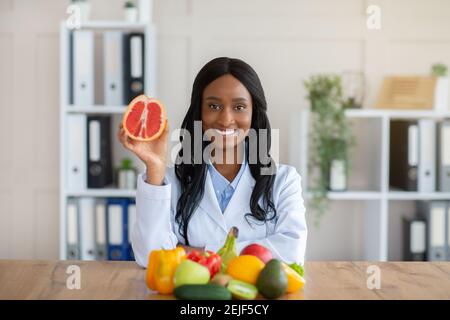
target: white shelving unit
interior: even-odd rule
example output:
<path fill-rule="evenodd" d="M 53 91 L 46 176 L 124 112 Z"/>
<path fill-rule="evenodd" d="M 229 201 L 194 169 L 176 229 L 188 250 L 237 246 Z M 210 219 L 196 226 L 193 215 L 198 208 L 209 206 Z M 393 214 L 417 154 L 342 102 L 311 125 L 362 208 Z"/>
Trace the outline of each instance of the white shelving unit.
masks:
<path fill-rule="evenodd" d="M 135 197 L 136 190 L 106 189 L 67 190 L 66 168 L 68 151 L 69 146 L 65 144 L 67 136 L 65 125 L 68 115 L 76 113 L 106 115 L 115 115 L 119 117 L 126 109 L 127 105 L 119 105 L 115 106 L 101 105 L 77 106 L 69 104 L 69 79 L 70 75 L 69 62 L 69 37 L 72 30 L 68 29 L 65 22 L 62 22 L 60 28 L 60 142 L 60 169 L 60 200 L 59 205 L 60 219 L 59 226 L 60 230 L 59 235 L 59 255 L 62 260 L 67 259 L 66 250 L 66 207 L 68 198 L 73 197 L 98 197 L 102 198 L 115 197 Z M 145 35 L 145 54 L 144 61 L 145 69 L 144 71 L 145 83 L 144 93 L 156 96 L 156 30 L 154 26 L 150 24 L 138 23 L 131 23 L 123 21 L 92 21 L 84 23 L 80 27 L 81 30 L 93 30 L 97 32 L 103 32 L 107 30 L 119 30 L 125 32 L 143 32 Z M 112 126 L 113 135 L 115 136 L 116 127 Z"/>
<path fill-rule="evenodd" d="M 376 190 L 350 190 L 342 192 L 331 192 L 327 195 L 331 201 L 365 201 L 367 205 L 364 214 L 364 259 L 375 261 L 387 261 L 389 246 L 388 240 L 389 220 L 389 210 L 390 202 L 395 201 L 438 200 L 450 200 L 450 193 L 446 192 L 436 192 L 428 193 L 397 191 L 390 190 L 389 185 L 389 147 L 390 121 L 394 119 L 418 119 L 426 118 L 440 120 L 438 119 L 450 118 L 450 112 L 423 111 L 411 110 L 389 110 L 367 109 L 352 109 L 346 111 L 346 116 L 350 119 L 372 121 L 377 121 L 380 127 L 378 140 L 380 144 L 380 152 L 377 162 L 379 171 L 381 176 L 379 186 Z M 310 108 L 305 108 L 301 113 L 301 155 L 300 153 L 302 178 L 306 199 L 311 198 L 311 192 L 307 189 L 308 177 L 308 157 L 310 113 Z"/>

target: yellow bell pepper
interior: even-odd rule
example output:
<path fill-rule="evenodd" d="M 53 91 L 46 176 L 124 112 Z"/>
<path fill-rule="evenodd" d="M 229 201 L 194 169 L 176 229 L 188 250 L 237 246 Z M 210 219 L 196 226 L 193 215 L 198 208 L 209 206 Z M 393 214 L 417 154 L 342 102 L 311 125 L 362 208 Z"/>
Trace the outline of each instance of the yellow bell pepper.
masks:
<path fill-rule="evenodd" d="M 146 283 L 148 288 L 152 290 L 157 291 L 162 294 L 170 294 L 174 291 L 173 277 L 177 267 L 186 257 L 186 252 L 182 247 L 178 247 L 171 250 L 155 250 L 150 253 L 146 277 Z"/>

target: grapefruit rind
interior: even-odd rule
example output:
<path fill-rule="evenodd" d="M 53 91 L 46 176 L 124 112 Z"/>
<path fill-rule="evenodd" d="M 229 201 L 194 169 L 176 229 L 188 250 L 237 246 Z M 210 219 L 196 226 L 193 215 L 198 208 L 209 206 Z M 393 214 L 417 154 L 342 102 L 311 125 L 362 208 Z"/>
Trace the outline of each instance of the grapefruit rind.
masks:
<path fill-rule="evenodd" d="M 151 141 L 155 140 L 160 137 L 166 128 L 168 123 L 165 109 L 163 104 L 159 100 L 151 98 L 145 95 L 139 95 L 132 100 L 129 104 L 125 113 L 123 117 L 122 124 L 123 127 L 128 136 L 134 140 L 145 142 Z M 161 124 L 159 129 L 156 133 L 151 136 L 147 138 L 143 138 L 135 135 L 129 131 L 126 122 L 130 113 L 133 109 L 133 108 L 139 101 L 143 101 L 147 104 L 151 103 L 155 103 L 160 107 L 161 111 Z"/>

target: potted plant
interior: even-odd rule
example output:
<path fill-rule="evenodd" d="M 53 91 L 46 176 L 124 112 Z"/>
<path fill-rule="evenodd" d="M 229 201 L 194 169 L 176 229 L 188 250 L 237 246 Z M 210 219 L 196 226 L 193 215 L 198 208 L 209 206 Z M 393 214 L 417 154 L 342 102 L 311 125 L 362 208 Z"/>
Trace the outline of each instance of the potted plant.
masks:
<path fill-rule="evenodd" d="M 350 163 L 350 152 L 355 143 L 355 139 L 352 132 L 350 123 L 345 116 L 346 105 L 342 95 L 342 91 L 341 78 L 336 75 L 314 75 L 303 83 L 308 93 L 307 97 L 311 105 L 311 119 L 312 123 L 311 132 L 310 157 L 308 167 L 310 172 L 316 171 L 317 175 L 313 182 L 311 189 L 313 196 L 309 207 L 316 213 L 315 225 L 318 225 L 321 217 L 328 208 L 328 201 L 327 194 L 329 190 L 338 191 L 345 190 L 349 173 Z"/>
<path fill-rule="evenodd" d="M 126 1 L 124 5 L 124 10 L 125 20 L 128 22 L 133 22 L 131 23 L 137 22 L 138 18 L 138 10 L 134 3 L 131 1 Z"/>
<path fill-rule="evenodd" d="M 449 110 L 449 79 L 447 75 L 447 70 L 448 72 L 447 66 L 441 63 L 437 63 L 432 65 L 431 72 L 433 76 L 437 77 L 436 82 L 435 92 L 434 99 L 434 108 L 435 110 L 444 112 Z"/>

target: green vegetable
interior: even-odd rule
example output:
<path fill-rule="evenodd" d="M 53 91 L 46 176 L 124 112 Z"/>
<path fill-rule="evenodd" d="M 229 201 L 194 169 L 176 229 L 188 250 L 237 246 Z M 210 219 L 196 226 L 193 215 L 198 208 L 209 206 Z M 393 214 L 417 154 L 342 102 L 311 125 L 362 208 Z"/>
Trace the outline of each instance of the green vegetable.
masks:
<path fill-rule="evenodd" d="M 232 296 L 230 291 L 228 291 L 225 287 L 215 284 L 191 284 L 189 285 L 183 285 L 178 287 L 174 289 L 174 294 L 177 299 L 186 300 L 231 300 Z"/>
<path fill-rule="evenodd" d="M 304 277 L 304 268 L 300 265 L 296 263 L 291 263 L 293 264 L 289 264 L 289 268 L 290 267 L 303 277 Z"/>
<path fill-rule="evenodd" d="M 255 299 L 258 293 L 258 292 L 257 288 L 253 285 L 239 280 L 231 280 L 228 284 L 227 288 L 232 294 L 234 298 L 242 300 L 251 300 Z"/>
<path fill-rule="evenodd" d="M 222 261 L 221 272 L 225 272 L 229 262 L 234 258 L 237 257 L 236 240 L 238 237 L 238 228 L 236 227 L 232 227 L 229 232 L 226 239 L 224 246 L 217 252 L 221 257 Z"/>

